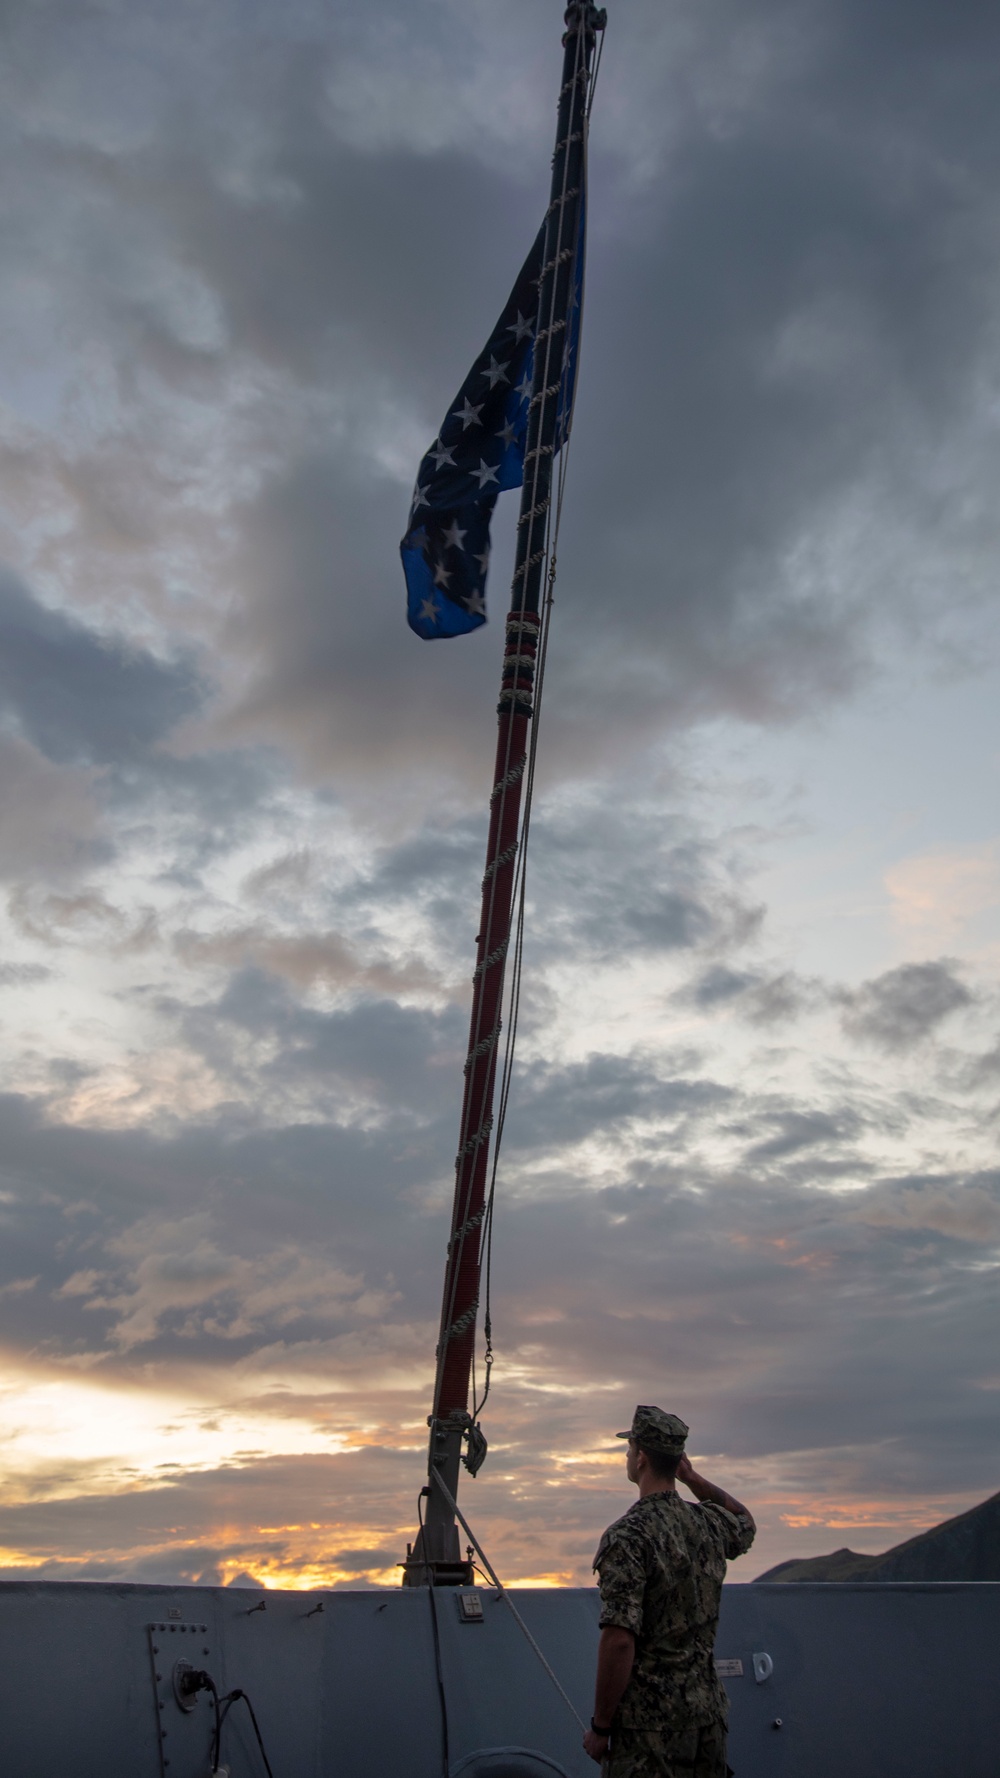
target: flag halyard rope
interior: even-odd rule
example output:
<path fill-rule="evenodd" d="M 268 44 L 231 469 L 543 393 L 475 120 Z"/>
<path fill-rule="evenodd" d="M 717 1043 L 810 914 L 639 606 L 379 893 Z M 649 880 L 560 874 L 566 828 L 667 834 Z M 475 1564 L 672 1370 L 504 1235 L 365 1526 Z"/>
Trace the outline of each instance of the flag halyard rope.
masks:
<path fill-rule="evenodd" d="M 455 1299 L 466 1241 L 482 1227 L 486 1246 L 485 1385 L 482 1400 L 476 1401 L 474 1347 L 472 1357 L 473 1420 L 487 1400 L 493 1359 L 491 1311 L 492 1232 L 498 1158 L 511 1085 L 523 958 L 527 848 L 536 755 L 538 724 L 555 578 L 555 554 L 565 486 L 569 439 L 579 373 L 579 330 L 572 364 L 570 327 L 556 314 L 560 269 L 574 259 L 577 249 L 566 240 L 566 205 L 585 189 L 589 68 L 584 35 L 597 15 L 603 33 L 603 17 L 577 4 L 566 15 L 575 14 L 576 68 L 561 91 L 573 90 L 567 134 L 558 140 L 556 155 L 578 140 L 583 144 L 582 175 L 577 185 L 569 185 L 570 154 L 564 154 L 562 189 L 549 205 L 535 338 L 536 360 L 523 479 L 530 482 L 529 503 L 517 522 L 524 535 L 513 580 L 499 712 L 508 712 L 504 752 L 500 755 L 491 798 L 491 830 L 497 849 L 488 860 L 483 880 L 484 918 L 482 937 L 487 942 L 492 929 L 499 878 L 512 866 L 509 907 L 517 912 L 510 983 L 505 982 L 510 933 L 475 967 L 474 982 L 498 969 L 497 1007 L 507 993 L 509 1008 L 488 1198 L 481 1211 L 469 1214 L 476 1164 L 461 1178 L 466 1161 L 490 1138 L 496 1048 L 504 1024 L 500 1017 L 485 1036 L 479 1024 L 486 1005 L 478 993 L 466 1073 L 484 1056 L 478 1108 L 467 1094 L 456 1164 L 458 1188 L 449 1247 L 450 1285 L 439 1344 L 433 1422 L 437 1416 L 446 1350 L 477 1318 L 480 1292 L 460 1316 L 455 1314 Z M 563 410 L 554 421 L 561 450 L 554 511 L 551 484 L 541 485 L 541 469 L 558 447 L 540 441 L 551 401 L 562 397 Z M 520 795 L 522 778 L 525 792 L 516 838 L 501 847 L 507 796 Z M 528 574 L 541 563 L 547 563 L 541 612 L 527 608 Z M 533 719 L 527 749 L 514 758 L 517 717 Z M 564 301 L 582 303 L 583 264 L 578 291 L 567 290 Z M 555 376 L 553 360 L 558 335 L 561 363 Z M 543 313 L 542 293 L 547 281 L 548 311 Z"/>

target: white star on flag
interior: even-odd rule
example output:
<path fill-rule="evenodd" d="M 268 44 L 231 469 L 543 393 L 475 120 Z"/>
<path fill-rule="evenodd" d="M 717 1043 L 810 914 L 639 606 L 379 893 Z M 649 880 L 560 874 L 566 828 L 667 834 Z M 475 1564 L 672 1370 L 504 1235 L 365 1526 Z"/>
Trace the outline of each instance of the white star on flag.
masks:
<path fill-rule="evenodd" d="M 517 387 L 515 392 L 523 400 L 527 399 L 531 392 L 531 378 L 526 369 L 522 381 Z"/>
<path fill-rule="evenodd" d="M 443 446 L 438 438 L 430 448 L 427 455 L 434 460 L 435 468 L 439 470 L 444 463 L 454 467 L 454 458 L 452 450 Z"/>
<path fill-rule="evenodd" d="M 457 519 L 453 519 L 451 525 L 442 534 L 442 540 L 445 547 L 450 547 L 462 550 L 464 546 L 464 538 L 467 533 L 466 529 L 460 529 L 457 523 Z"/>
<path fill-rule="evenodd" d="M 533 329 L 533 325 L 530 319 L 525 319 L 518 311 L 517 320 L 506 330 L 513 333 L 515 337 L 515 344 L 519 343 L 522 338 L 531 336 Z"/>
<path fill-rule="evenodd" d="M 486 575 L 490 558 L 490 551 L 488 547 L 483 553 L 475 556 L 474 559 L 478 564 L 482 575 Z"/>
<path fill-rule="evenodd" d="M 517 429 L 512 421 L 507 421 L 503 427 L 494 435 L 501 439 L 505 449 L 509 447 L 513 441 L 516 435 Z"/>
<path fill-rule="evenodd" d="M 451 571 L 446 570 L 442 562 L 440 562 L 435 565 L 433 578 L 434 584 L 447 589 L 447 584 L 451 577 Z"/>
<path fill-rule="evenodd" d="M 434 622 L 438 619 L 438 603 L 432 594 L 423 600 L 419 614 L 420 620 Z"/>
<path fill-rule="evenodd" d="M 415 513 L 420 506 L 429 504 L 427 497 L 427 488 L 421 487 L 419 483 L 415 486 L 411 510 L 411 514 Z"/>
<path fill-rule="evenodd" d="M 486 464 L 484 460 L 480 459 L 479 470 L 471 472 L 478 477 L 480 491 L 489 482 L 498 480 L 497 467 L 492 467 Z"/>
<path fill-rule="evenodd" d="M 491 354 L 489 369 L 483 370 L 482 375 L 489 380 L 491 391 L 497 383 L 504 383 L 509 381 L 505 374 L 509 361 L 501 365 Z"/>
<path fill-rule="evenodd" d="M 466 397 L 463 408 L 455 411 L 453 417 L 462 420 L 463 432 L 471 424 L 480 425 L 479 415 L 483 404 L 474 407 Z"/>
<path fill-rule="evenodd" d="M 469 596 L 466 604 L 466 608 L 471 615 L 485 616 L 485 601 L 481 592 L 474 590 Z"/>

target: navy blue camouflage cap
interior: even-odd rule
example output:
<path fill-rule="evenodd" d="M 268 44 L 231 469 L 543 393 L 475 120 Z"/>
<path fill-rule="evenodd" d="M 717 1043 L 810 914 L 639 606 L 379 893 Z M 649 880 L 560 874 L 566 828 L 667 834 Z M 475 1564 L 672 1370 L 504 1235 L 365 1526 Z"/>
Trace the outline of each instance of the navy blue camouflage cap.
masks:
<path fill-rule="evenodd" d="M 682 1419 L 655 1406 L 639 1405 L 635 1410 L 631 1427 L 615 1436 L 634 1441 L 645 1449 L 672 1457 L 680 1456 L 683 1452 L 690 1428 Z"/>

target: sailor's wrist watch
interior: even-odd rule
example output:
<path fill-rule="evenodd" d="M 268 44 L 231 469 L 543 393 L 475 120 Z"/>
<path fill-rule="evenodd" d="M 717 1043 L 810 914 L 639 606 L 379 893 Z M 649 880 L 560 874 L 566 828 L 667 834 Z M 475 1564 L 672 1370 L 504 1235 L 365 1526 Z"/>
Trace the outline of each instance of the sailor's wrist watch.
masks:
<path fill-rule="evenodd" d="M 610 1726 L 604 1727 L 598 1724 L 592 1715 L 590 1726 L 593 1733 L 603 1739 L 609 1739 L 611 1731 Z"/>

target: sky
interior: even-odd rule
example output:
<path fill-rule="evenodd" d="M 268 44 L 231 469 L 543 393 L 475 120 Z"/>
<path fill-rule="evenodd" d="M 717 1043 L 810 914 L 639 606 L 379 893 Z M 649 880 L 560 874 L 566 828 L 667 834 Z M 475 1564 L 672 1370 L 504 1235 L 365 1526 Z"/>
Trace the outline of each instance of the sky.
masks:
<path fill-rule="evenodd" d="M 0 1055 L 0 1566 L 9 1577 L 391 1586 L 416 1526 L 448 1224 L 516 496 L 498 504 L 486 628 L 456 642 L 420 643 L 405 627 L 398 550 L 416 467 L 504 301 L 546 206 L 562 14 L 550 0 L 289 0 L 280 8 L 242 0 L 5 0 L 0 9 Z M 1000 1042 L 1000 506 L 1000 14 L 971 0 L 613 0 L 594 108 L 585 326 L 532 819 L 524 1002 L 495 1219 L 490 1457 L 461 1499 L 496 1569 L 520 1584 L 587 1584 L 599 1533 L 632 1499 L 615 1434 L 646 1401 L 684 1416 L 696 1465 L 750 1505 L 761 1528 L 733 1579 L 840 1546 L 880 1551 L 997 1490 Z"/>

